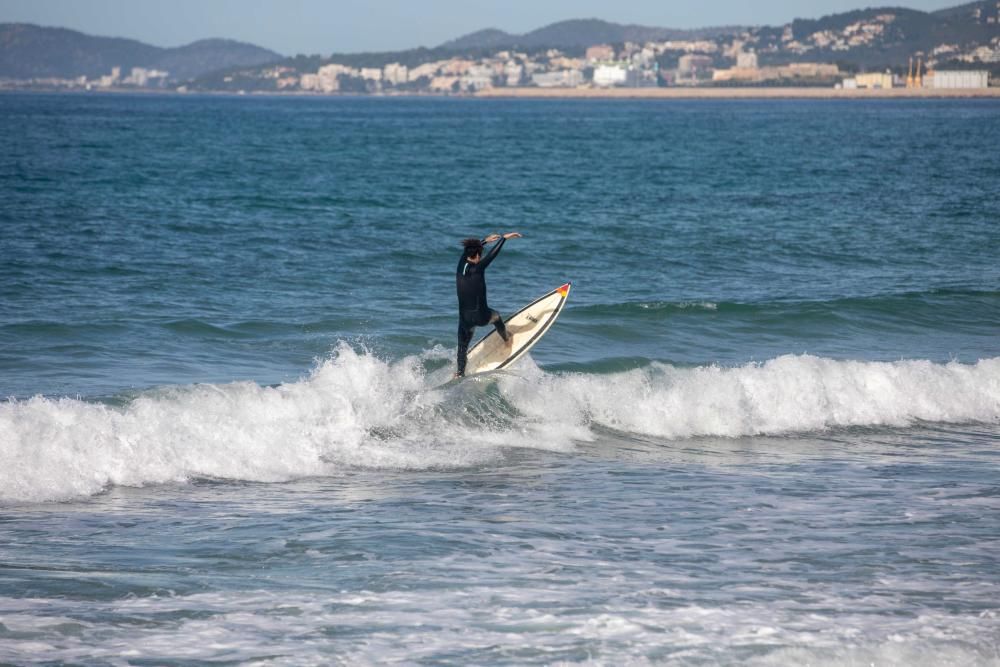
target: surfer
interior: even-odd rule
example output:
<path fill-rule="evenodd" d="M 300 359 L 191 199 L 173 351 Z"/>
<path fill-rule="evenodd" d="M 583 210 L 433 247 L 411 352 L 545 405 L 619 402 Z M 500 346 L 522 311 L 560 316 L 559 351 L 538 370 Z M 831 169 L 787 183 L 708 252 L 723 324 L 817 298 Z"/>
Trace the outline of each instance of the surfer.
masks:
<path fill-rule="evenodd" d="M 456 282 L 459 310 L 458 341 L 456 378 L 464 376 L 467 360 L 468 347 L 473 335 L 474 327 L 493 324 L 497 332 L 506 343 L 510 344 L 511 336 L 507 331 L 502 318 L 498 312 L 489 308 L 487 301 L 487 292 L 484 272 L 500 251 L 506 240 L 523 237 L 519 232 L 511 232 L 503 235 L 492 234 L 481 240 L 477 238 L 469 238 L 462 241 L 463 252 L 458 264 L 456 275 Z M 484 256 L 483 252 L 485 244 L 497 242 Z"/>

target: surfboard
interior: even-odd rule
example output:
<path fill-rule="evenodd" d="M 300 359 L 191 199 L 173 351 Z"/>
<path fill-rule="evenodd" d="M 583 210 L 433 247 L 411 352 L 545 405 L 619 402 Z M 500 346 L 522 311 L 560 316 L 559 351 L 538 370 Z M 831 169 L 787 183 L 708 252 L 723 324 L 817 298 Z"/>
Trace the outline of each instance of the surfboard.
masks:
<path fill-rule="evenodd" d="M 512 336 L 508 344 L 493 329 L 469 349 L 466 376 L 502 369 L 513 363 L 532 348 L 552 326 L 564 306 L 571 287 L 571 283 L 566 283 L 532 302 L 504 320 L 507 330 Z"/>

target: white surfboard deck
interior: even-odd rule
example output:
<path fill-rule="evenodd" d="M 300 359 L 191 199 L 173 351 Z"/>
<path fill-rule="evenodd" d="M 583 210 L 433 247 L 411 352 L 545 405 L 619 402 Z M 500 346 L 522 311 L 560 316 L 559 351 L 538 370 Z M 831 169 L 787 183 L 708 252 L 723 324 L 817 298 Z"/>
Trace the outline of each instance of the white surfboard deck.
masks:
<path fill-rule="evenodd" d="M 508 344 L 493 329 L 469 349 L 466 370 L 466 376 L 497 370 L 510 365 L 530 350 L 550 328 L 560 313 L 566 301 L 571 285 L 567 283 L 537 299 L 505 320 L 506 329 L 512 336 Z"/>

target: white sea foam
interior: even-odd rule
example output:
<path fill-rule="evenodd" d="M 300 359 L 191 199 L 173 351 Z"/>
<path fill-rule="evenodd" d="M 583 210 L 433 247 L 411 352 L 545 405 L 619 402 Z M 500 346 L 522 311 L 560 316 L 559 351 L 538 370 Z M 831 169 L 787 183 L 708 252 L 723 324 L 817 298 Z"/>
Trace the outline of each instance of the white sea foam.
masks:
<path fill-rule="evenodd" d="M 430 380 L 415 356 L 392 364 L 342 345 L 333 357 L 319 365 L 309 377 L 273 388 L 245 382 L 225 385 L 202 385 L 149 392 L 120 409 L 73 399 L 34 398 L 0 405 L 0 501 L 35 501 L 71 498 L 95 493 L 110 485 L 138 486 L 204 477 L 265 481 L 329 474 L 353 466 L 400 469 L 466 467 L 497 460 L 504 446 L 526 445 L 533 440 L 531 429 L 505 430 L 501 419 L 489 420 L 489 405 L 477 407 L 487 418 L 469 419 L 465 410 L 445 408 L 455 398 L 446 391 L 427 391 Z"/>
<path fill-rule="evenodd" d="M 686 309 L 697 309 L 713 311 L 718 310 L 718 304 L 714 302 L 704 301 L 687 301 L 685 302 L 675 303 L 659 302 L 639 303 L 638 307 L 645 310 L 662 310 L 671 308 Z"/>
<path fill-rule="evenodd" d="M 0 661 L 92 662 L 109 660 L 265 662 L 269 664 L 380 664 L 463 661 L 474 663 L 491 662 L 516 651 L 521 664 L 575 664 L 588 654 L 587 664 L 637 664 L 864 665 L 915 666 L 953 664 L 995 667 L 1000 664 L 990 640 L 998 631 L 997 619 L 928 612 L 917 617 L 846 613 L 835 616 L 802 612 L 782 605 L 662 606 L 618 601 L 589 610 L 586 603 L 554 607 L 553 601 L 584 594 L 585 582 L 553 598 L 554 591 L 509 586 L 454 588 L 428 595 L 425 591 L 393 591 L 363 595 L 329 591 L 321 595 L 262 591 L 202 593 L 186 596 L 129 598 L 107 602 L 0 598 L 0 612 L 11 635 L 0 648 Z M 127 624 L 105 619 L 128 618 Z"/>
<path fill-rule="evenodd" d="M 539 414 L 553 406 L 596 424 L 638 434 L 667 438 L 702 436 L 740 436 L 815 431 L 848 426 L 904 426 L 919 422 L 1000 422 L 1000 358 L 982 360 L 973 365 L 957 363 L 937 364 L 921 360 L 889 362 L 842 361 L 806 356 L 787 356 L 734 368 L 711 366 L 688 369 L 659 364 L 614 375 L 589 375 L 547 376 L 508 391 L 513 403 L 525 414 Z"/>
<path fill-rule="evenodd" d="M 902 426 L 916 422 L 1000 422 L 1000 357 L 972 364 L 902 361 L 887 363 L 839 361 L 807 356 L 788 356 L 735 368 L 707 367 L 689 369 L 660 365 L 611 375 L 545 374 L 527 358 L 514 374 L 500 375 L 497 384 L 472 381 L 437 389 L 450 372 L 445 367 L 428 374 L 418 356 L 392 362 L 342 346 L 304 379 L 274 387 L 243 383 L 175 388 L 146 393 L 121 409 L 72 399 L 37 398 L 0 404 L 0 502 L 27 502 L 72 498 L 96 493 L 111 485 L 139 486 L 201 477 L 269 481 L 330 474 L 349 468 L 431 469 L 477 466 L 498 462 L 512 446 L 571 451 L 574 441 L 589 440 L 592 425 L 660 438 L 777 434 L 862 425 Z M 435 349 L 424 357 L 445 356 L 448 352 Z"/>

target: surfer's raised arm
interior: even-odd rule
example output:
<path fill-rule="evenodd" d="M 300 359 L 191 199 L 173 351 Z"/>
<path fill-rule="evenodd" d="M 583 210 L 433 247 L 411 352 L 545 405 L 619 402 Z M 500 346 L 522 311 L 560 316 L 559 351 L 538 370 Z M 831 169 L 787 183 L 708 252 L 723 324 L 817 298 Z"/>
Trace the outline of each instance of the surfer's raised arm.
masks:
<path fill-rule="evenodd" d="M 483 244 L 491 243 L 499 240 L 480 261 L 481 269 L 485 269 L 497 255 L 506 240 L 514 238 L 522 238 L 521 234 L 517 232 L 510 232 L 503 235 L 496 234 L 492 234 L 483 239 Z"/>
<path fill-rule="evenodd" d="M 490 235 L 483 240 L 484 244 L 493 242 L 501 239 L 502 238 L 507 239 L 518 238 L 522 238 L 522 235 L 518 232 L 509 232 L 501 236 L 501 235 L 495 233 Z"/>

